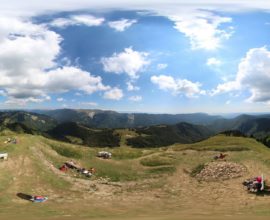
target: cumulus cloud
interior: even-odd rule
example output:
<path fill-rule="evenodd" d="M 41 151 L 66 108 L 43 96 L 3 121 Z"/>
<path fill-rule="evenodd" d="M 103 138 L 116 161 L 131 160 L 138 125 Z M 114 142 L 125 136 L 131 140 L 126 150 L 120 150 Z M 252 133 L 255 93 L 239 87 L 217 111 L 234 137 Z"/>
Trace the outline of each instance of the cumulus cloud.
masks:
<path fill-rule="evenodd" d="M 28 103 L 40 103 L 42 102 L 51 100 L 50 96 L 42 96 L 44 97 L 35 98 L 31 97 L 22 99 L 18 98 L 11 97 L 3 103 L 7 106 L 16 107 L 21 106 L 19 107 L 27 106 Z"/>
<path fill-rule="evenodd" d="M 140 87 L 133 85 L 132 82 L 127 82 L 127 90 L 130 91 L 136 91 L 140 90 Z"/>
<path fill-rule="evenodd" d="M 103 96 L 105 99 L 118 100 L 122 99 L 123 95 L 124 97 L 122 90 L 116 87 L 112 88 L 104 93 L 104 96 Z"/>
<path fill-rule="evenodd" d="M 220 66 L 222 62 L 220 62 L 222 61 L 214 57 L 212 57 L 208 59 L 207 60 L 206 64 L 209 66 Z"/>
<path fill-rule="evenodd" d="M 67 18 L 58 18 L 54 20 L 50 23 L 50 25 L 55 27 L 64 28 L 68 26 L 80 25 L 93 26 L 99 26 L 103 23 L 105 19 L 104 18 L 96 17 L 95 17 L 91 15 L 74 15 Z"/>
<path fill-rule="evenodd" d="M 135 79 L 139 77 L 139 73 L 143 71 L 144 69 L 150 62 L 147 58 L 149 54 L 145 52 L 141 52 L 133 50 L 130 46 L 130 48 L 125 48 L 123 52 L 118 53 L 114 53 L 111 57 L 103 57 L 101 60 L 102 65 L 103 63 L 103 67 L 104 71 L 119 74 L 124 73 L 128 75 L 131 78 Z"/>
<path fill-rule="evenodd" d="M 58 67 L 56 60 L 60 52 L 61 37 L 56 33 L 47 29 L 45 26 L 33 24 L 29 21 L 24 21 L 14 18 L 0 17 L 0 89 L 8 99 L 9 104 L 17 102 L 23 104 L 29 102 L 40 102 L 45 100 L 50 92 L 61 93 L 73 90 L 78 90 L 90 94 L 97 91 L 105 91 L 111 87 L 103 85 L 101 77 L 92 75 L 88 72 L 82 70 L 77 67 L 69 66 Z"/>
<path fill-rule="evenodd" d="M 270 101 L 270 51 L 265 47 L 261 48 L 254 48 L 249 50 L 246 55 L 241 61 L 238 67 L 238 71 L 235 80 L 220 84 L 217 87 L 213 92 L 213 94 L 217 94 L 237 90 L 248 90 L 251 94 L 247 101 L 254 102 L 264 102 L 266 103 Z"/>
<path fill-rule="evenodd" d="M 157 76 L 152 76 L 151 78 L 151 82 L 157 85 L 158 85 L 159 89 L 166 91 L 168 91 L 175 95 L 180 94 L 182 94 L 188 97 L 195 97 L 199 95 L 204 95 L 205 93 L 205 91 L 200 89 L 201 85 L 200 83 L 196 82 L 194 83 L 188 80 L 184 79 L 175 79 L 171 76 L 164 75 L 161 75 Z"/>
<path fill-rule="evenodd" d="M 114 29 L 119 32 L 123 32 L 124 31 L 132 25 L 138 21 L 134 19 L 122 19 L 120 20 L 108 22 L 109 27 L 110 27 Z"/>
<path fill-rule="evenodd" d="M 213 50 L 221 47 L 222 41 L 228 39 L 232 34 L 232 28 L 230 27 L 226 30 L 219 28 L 222 24 L 231 22 L 233 20 L 229 17 L 224 17 L 216 15 L 211 12 L 195 10 L 188 13 L 185 13 L 181 15 L 168 15 L 168 18 L 175 23 L 175 29 L 176 29 L 190 39 L 191 49 L 198 49 Z"/>
<path fill-rule="evenodd" d="M 63 68 L 58 68 L 48 72 L 47 71 L 45 84 L 44 86 L 52 92 L 59 92 L 61 93 L 66 92 L 70 90 L 79 90 L 84 92 L 88 94 L 91 94 L 97 91 L 102 91 L 107 90 L 111 87 L 103 85 L 102 80 L 100 76 L 93 76 L 88 72 L 82 70 L 76 67 L 61 67 Z"/>
<path fill-rule="evenodd" d="M 132 96 L 128 98 L 130 99 L 129 100 L 131 101 L 138 102 L 142 100 L 142 96 Z"/>

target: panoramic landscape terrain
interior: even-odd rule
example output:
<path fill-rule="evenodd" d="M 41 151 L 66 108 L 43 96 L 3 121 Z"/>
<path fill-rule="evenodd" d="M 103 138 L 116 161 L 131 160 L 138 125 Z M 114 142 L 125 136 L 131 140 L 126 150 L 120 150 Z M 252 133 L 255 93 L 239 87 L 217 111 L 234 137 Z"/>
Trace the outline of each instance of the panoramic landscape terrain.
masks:
<path fill-rule="evenodd" d="M 114 220 L 125 219 L 129 220 L 228 219 L 270 219 L 270 2 L 261 0 L 81 0 L 0 0 L 0 219 L 30 220 L 107 219 Z"/>
<path fill-rule="evenodd" d="M 1 122 L 0 151 L 8 153 L 8 159 L 0 161 L 1 173 L 0 201 L 1 207 L 0 218 L 41 219 L 45 218 L 52 219 L 98 219 L 102 218 L 117 219 L 121 218 L 164 219 L 177 219 L 182 216 L 188 219 L 219 217 L 234 216 L 240 218 L 247 216 L 269 216 L 270 192 L 249 193 L 242 184 L 245 179 L 263 174 L 267 180 L 270 176 L 270 150 L 264 142 L 269 136 L 269 115 L 242 115 L 229 119 L 225 119 L 220 116 L 212 116 L 205 114 L 188 114 L 170 115 L 134 114 L 134 118 L 144 116 L 144 126 L 126 128 L 126 122 L 130 115 L 110 111 L 59 109 L 56 115 L 54 110 L 46 111 L 42 114 L 25 111 L 5 111 L 0 113 Z M 90 178 L 75 170 L 69 169 L 64 171 L 59 169 L 63 164 L 71 160 L 79 166 L 89 169 L 93 167 L 95 171 Z M 34 204 L 28 200 L 28 195 L 44 195 L 49 198 L 47 202 Z M 99 151 L 106 151 L 112 154 L 112 158 L 106 159 L 96 157 Z M 177 124 L 159 124 L 160 120 L 169 120 L 173 117 L 178 119 Z M 103 128 L 97 128 L 90 125 L 96 120 L 103 121 Z M 58 119 L 57 115 L 63 116 L 67 112 L 71 115 L 68 122 L 62 118 Z M 120 126 L 117 128 L 110 128 L 111 120 Z M 188 123 L 196 118 L 202 125 Z M 214 159 L 221 154 L 226 155 L 225 159 Z M 87 117 L 91 112 L 96 112 L 95 116 Z M 154 116 L 157 124 L 151 120 Z"/>

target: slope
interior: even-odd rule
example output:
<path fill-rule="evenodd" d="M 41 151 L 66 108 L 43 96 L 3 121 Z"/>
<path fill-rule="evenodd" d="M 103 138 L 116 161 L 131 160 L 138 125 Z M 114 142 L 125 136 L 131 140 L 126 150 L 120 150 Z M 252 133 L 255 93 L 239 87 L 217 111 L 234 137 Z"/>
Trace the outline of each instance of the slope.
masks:
<path fill-rule="evenodd" d="M 56 126 L 57 122 L 52 118 L 45 115 L 43 115 L 35 113 L 31 113 L 23 111 L 7 111 L 3 112 L 0 112 L 0 124 L 3 130 L 4 128 L 10 126 L 11 130 L 13 127 L 16 131 L 16 126 L 21 126 L 22 130 L 24 129 L 39 132 L 43 132 L 48 130 Z"/>
<path fill-rule="evenodd" d="M 115 147 L 119 146 L 120 137 L 111 129 L 91 129 L 79 124 L 78 124 L 74 122 L 65 122 L 67 123 L 62 123 L 47 132 L 50 138 L 51 137 L 59 140 L 66 141 L 72 143 L 83 144 L 92 147 Z"/>
<path fill-rule="evenodd" d="M 142 148 L 147 147 L 156 147 L 167 146 L 176 143 L 192 143 L 200 141 L 209 137 L 214 133 L 206 127 L 198 125 L 194 125 L 187 123 L 180 123 L 175 125 L 163 125 L 132 129 L 139 134 L 139 136 L 127 139 L 127 144 L 134 147 L 138 147 Z"/>
<path fill-rule="evenodd" d="M 83 147 L 50 140 L 40 136 L 21 134 L 15 134 L 20 142 L 16 145 L 3 143 L 8 136 L 2 135 L 0 139 L 0 151 L 9 153 L 9 161 L 0 161 L 0 219 L 8 219 L 61 219 L 73 218 L 80 219 L 101 219 L 105 218 L 116 219 L 122 218 L 129 219 L 135 219 L 144 216 L 145 219 L 178 219 L 182 217 L 187 219 L 205 216 L 206 220 L 214 216 L 224 217 L 228 215 L 242 217 L 263 215 L 269 217 L 268 207 L 270 203 L 270 197 L 248 194 L 242 187 L 241 183 L 245 178 L 263 173 L 266 178 L 270 177 L 270 150 L 253 139 L 238 137 L 228 137 L 221 135 L 193 144 L 176 144 L 167 148 L 147 149 L 136 149 L 125 147 L 111 149 L 103 148 L 113 153 L 113 160 L 103 160 L 95 157 L 96 152 L 101 149 Z M 210 162 L 215 154 L 221 151 L 225 151 L 229 156 L 227 160 L 246 166 L 247 172 L 241 177 L 224 181 L 210 182 L 199 182 L 189 174 L 199 165 Z M 57 168 L 64 162 L 71 159 L 84 167 L 95 167 L 97 171 L 94 177 L 89 180 L 75 173 L 62 173 Z M 17 193 L 48 195 L 49 199 L 45 204 L 33 204 L 16 196 Z"/>

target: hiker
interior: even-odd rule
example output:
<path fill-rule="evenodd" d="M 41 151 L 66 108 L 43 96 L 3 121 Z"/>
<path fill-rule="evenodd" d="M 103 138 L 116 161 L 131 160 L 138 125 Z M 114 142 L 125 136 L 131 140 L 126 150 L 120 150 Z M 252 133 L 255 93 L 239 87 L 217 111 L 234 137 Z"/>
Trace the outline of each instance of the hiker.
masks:
<path fill-rule="evenodd" d="M 257 176 L 259 177 L 254 178 L 253 184 L 255 189 L 258 191 L 262 191 L 263 189 L 263 178 L 261 176 Z"/>
<path fill-rule="evenodd" d="M 94 167 L 91 167 L 89 171 L 91 174 L 94 174 L 96 171 Z"/>
<path fill-rule="evenodd" d="M 66 164 L 63 164 L 59 169 L 60 171 L 65 172 L 68 170 L 68 166 L 67 168 Z"/>
<path fill-rule="evenodd" d="M 264 182 L 263 175 L 259 176 L 258 176 L 254 178 L 245 180 L 243 183 L 243 185 L 247 187 L 248 191 L 253 192 L 259 192 L 264 190 Z"/>
<path fill-rule="evenodd" d="M 228 155 L 226 154 L 221 153 L 217 156 L 218 155 L 214 156 L 215 161 L 216 160 L 220 159 L 221 161 L 223 159 Z"/>

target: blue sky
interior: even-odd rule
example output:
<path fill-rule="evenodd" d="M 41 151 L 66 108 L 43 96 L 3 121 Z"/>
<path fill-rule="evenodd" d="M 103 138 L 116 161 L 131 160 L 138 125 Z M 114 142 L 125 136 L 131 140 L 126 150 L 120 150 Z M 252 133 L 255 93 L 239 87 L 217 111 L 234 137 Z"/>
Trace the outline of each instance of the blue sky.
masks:
<path fill-rule="evenodd" d="M 270 7 L 267 3 L 260 5 L 260 9 L 250 1 L 240 1 L 235 5 L 236 1 L 222 1 L 226 5 L 213 4 L 213 1 L 193 1 L 192 7 L 183 1 L 171 1 L 167 4 L 161 0 L 154 3 L 149 0 L 147 4 L 140 0 L 136 5 L 126 4 L 120 0 L 108 1 L 103 4 L 93 1 L 92 5 L 83 0 L 75 1 L 69 0 L 62 5 L 60 0 L 55 4 L 49 0 L 46 5 L 38 1 L 28 1 L 23 5 L 16 0 L 12 0 L 8 3 L 3 3 L 0 20 L 0 108 L 64 108 L 109 109 L 118 111 L 164 113 L 206 112 L 211 113 L 246 112 L 269 112 L 270 98 L 270 15 L 267 11 Z"/>

